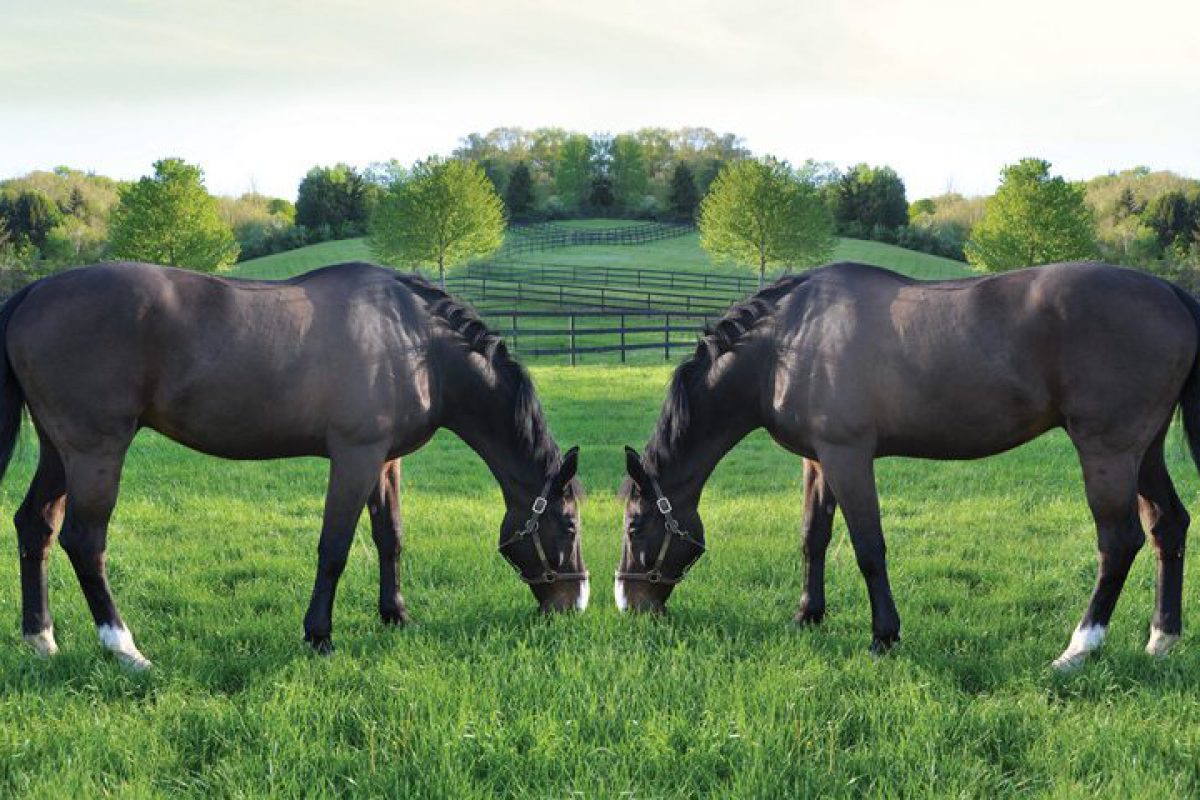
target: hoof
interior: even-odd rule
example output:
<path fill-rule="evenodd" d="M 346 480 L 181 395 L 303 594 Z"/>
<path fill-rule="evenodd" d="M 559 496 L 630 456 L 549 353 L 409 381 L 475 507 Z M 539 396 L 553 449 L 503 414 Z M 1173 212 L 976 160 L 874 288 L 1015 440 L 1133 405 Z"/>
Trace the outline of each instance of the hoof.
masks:
<path fill-rule="evenodd" d="M 885 655 L 891 651 L 899 642 L 900 638 L 898 634 L 891 636 L 875 636 L 869 649 L 870 654 L 877 657 Z"/>
<path fill-rule="evenodd" d="M 1067 673 L 1075 671 L 1085 663 L 1089 655 L 1101 646 L 1106 634 L 1106 627 L 1101 625 L 1092 625 L 1076 629 L 1067 648 L 1052 664 L 1052 668 L 1062 673 Z"/>
<path fill-rule="evenodd" d="M 59 651 L 54 635 L 53 628 L 49 627 L 35 634 L 24 634 L 23 639 L 33 650 L 37 656 L 44 658 L 48 658 L 56 655 Z"/>
<path fill-rule="evenodd" d="M 315 654 L 325 656 L 331 655 L 334 651 L 334 646 L 330 636 L 305 635 L 305 640 L 309 645 Z"/>
<path fill-rule="evenodd" d="M 800 609 L 795 615 L 793 620 L 796 625 L 801 626 L 817 626 L 822 623 L 825 613 L 825 609 Z"/>
<path fill-rule="evenodd" d="M 135 648 L 132 652 L 122 651 L 114 651 L 114 655 L 121 667 L 131 672 L 140 673 L 149 671 L 154 664 L 138 651 Z"/>
<path fill-rule="evenodd" d="M 380 615 L 381 621 L 384 625 L 393 626 L 407 626 L 413 621 L 406 608 L 402 607 L 398 609 L 380 609 Z"/>
<path fill-rule="evenodd" d="M 1152 627 L 1151 634 L 1145 649 L 1148 655 L 1160 658 L 1165 657 L 1179 640 L 1179 634 L 1170 634 L 1165 632 L 1160 629 Z"/>

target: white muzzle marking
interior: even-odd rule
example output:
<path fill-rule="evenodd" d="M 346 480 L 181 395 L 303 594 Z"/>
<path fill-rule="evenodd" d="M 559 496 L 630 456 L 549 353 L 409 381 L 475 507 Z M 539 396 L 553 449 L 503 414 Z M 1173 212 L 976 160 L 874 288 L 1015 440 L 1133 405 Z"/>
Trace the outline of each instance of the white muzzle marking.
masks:
<path fill-rule="evenodd" d="M 1051 665 L 1056 669 L 1063 672 L 1071 671 L 1082 665 L 1090 653 L 1100 647 L 1104 640 L 1107 627 L 1100 625 L 1076 628 L 1067 648 Z"/>
<path fill-rule="evenodd" d="M 585 578 L 580 582 L 579 593 L 576 600 L 576 610 L 582 612 L 586 610 L 590 599 L 590 583 L 589 579 Z"/>
<path fill-rule="evenodd" d="M 623 581 L 619 578 L 614 578 L 614 597 L 617 609 L 621 612 L 625 612 L 628 608 L 628 604 Z"/>
<path fill-rule="evenodd" d="M 102 646 L 114 653 L 122 666 L 134 671 L 144 671 L 149 669 L 152 665 L 136 647 L 131 633 L 127 628 L 110 625 L 101 625 L 96 628 Z"/>

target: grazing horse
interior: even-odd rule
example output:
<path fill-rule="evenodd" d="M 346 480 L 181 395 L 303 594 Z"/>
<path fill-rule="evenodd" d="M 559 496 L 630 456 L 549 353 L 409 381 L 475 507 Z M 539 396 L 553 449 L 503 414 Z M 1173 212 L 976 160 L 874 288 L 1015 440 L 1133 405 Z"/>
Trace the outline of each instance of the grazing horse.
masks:
<path fill-rule="evenodd" d="M 530 586 L 544 611 L 585 606 L 588 577 L 579 548 L 575 449 L 560 455 L 526 372 L 474 312 L 420 278 L 365 264 L 342 264 L 279 282 L 236 280 L 143 264 L 111 263 L 64 272 L 26 286 L 0 309 L 0 475 L 9 462 L 26 406 L 40 442 L 40 459 L 27 495 L 14 516 L 19 545 L 24 637 L 41 655 L 56 653 L 46 585 L 47 557 L 56 530 L 82 587 L 102 643 L 131 668 L 149 667 L 116 609 L 105 571 L 106 537 L 126 452 L 139 428 L 147 427 L 193 449 L 232 460 L 323 455 L 330 465 L 315 584 L 304 624 L 305 638 L 319 653 L 330 650 L 333 600 L 363 506 L 367 506 L 380 562 L 379 613 L 385 623 L 402 624 L 409 618 L 396 581 L 401 545 L 399 498 L 400 457 L 418 450 L 443 426 L 458 435 L 484 460 L 500 486 L 507 509 L 500 530 L 501 551 Z"/>
<path fill-rule="evenodd" d="M 704 484 L 720 459 L 747 434 L 762 426 L 781 446 L 805 459 L 804 553 L 807 577 L 796 620 L 816 624 L 825 614 L 824 569 L 834 511 L 840 505 L 869 595 L 874 652 L 883 652 L 900 638 L 900 621 L 890 590 L 873 465 L 875 458 L 975 459 L 1011 449 L 1055 428 L 1064 427 L 1081 460 L 1087 500 L 1098 532 L 1099 575 L 1088 607 L 1056 667 L 1073 668 L 1100 644 L 1133 560 L 1149 528 L 1158 558 L 1157 594 L 1148 652 L 1164 655 L 1180 636 L 1184 545 L 1189 519 L 1166 470 L 1162 446 L 1175 408 L 1180 405 L 1192 456 L 1200 462 L 1200 304 L 1183 290 L 1150 275 L 1097 263 L 1067 263 L 963 280 L 921 282 L 867 265 L 839 264 L 783 279 L 730 310 L 702 339 L 693 357 L 675 371 L 658 424 L 642 457 L 628 447 L 624 548 L 615 584 L 618 607 L 661 611 L 673 588 L 704 551 L 704 529 L 697 510 Z"/>

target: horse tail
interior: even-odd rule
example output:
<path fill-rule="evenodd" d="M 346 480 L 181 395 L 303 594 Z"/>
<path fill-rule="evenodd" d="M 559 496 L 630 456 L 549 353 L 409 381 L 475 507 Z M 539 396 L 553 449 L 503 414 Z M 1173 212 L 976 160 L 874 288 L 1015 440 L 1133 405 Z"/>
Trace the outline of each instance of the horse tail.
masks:
<path fill-rule="evenodd" d="M 1191 315 L 1196 326 L 1198 339 L 1197 354 L 1183 387 L 1179 400 L 1179 405 L 1185 433 L 1193 460 L 1200 469 L 1200 302 L 1186 290 L 1171 284 L 1174 291 Z"/>
<path fill-rule="evenodd" d="M 12 457 L 18 436 L 25 402 L 24 392 L 12 370 L 7 351 L 7 335 L 9 323 L 14 312 L 28 294 L 34 284 L 29 284 L 18 291 L 0 309 L 0 480 L 2 480 Z"/>

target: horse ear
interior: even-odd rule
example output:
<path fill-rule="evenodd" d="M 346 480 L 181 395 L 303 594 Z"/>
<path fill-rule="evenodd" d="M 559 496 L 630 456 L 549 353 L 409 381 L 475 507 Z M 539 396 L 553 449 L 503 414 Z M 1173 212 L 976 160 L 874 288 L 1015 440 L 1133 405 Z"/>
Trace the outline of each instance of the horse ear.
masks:
<path fill-rule="evenodd" d="M 625 449 L 627 473 L 643 494 L 648 494 L 648 488 L 650 484 L 649 477 L 644 468 L 639 454 L 632 448 L 626 445 Z"/>
<path fill-rule="evenodd" d="M 561 465 L 555 477 L 554 485 L 556 490 L 560 491 L 575 477 L 578 467 L 579 446 L 576 446 L 569 449 L 563 456 Z"/>

